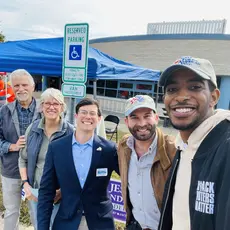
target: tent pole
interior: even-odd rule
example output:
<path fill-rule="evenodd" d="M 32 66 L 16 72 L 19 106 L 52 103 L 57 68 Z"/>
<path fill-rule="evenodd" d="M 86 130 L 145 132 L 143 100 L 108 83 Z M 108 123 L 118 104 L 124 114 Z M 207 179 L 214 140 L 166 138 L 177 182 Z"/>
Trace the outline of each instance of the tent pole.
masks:
<path fill-rule="evenodd" d="M 96 100 L 97 92 L 97 79 L 94 79 L 93 82 L 93 99 Z"/>
<path fill-rule="evenodd" d="M 47 76 L 44 76 L 43 74 L 42 79 L 42 92 L 44 92 L 48 87 L 48 80 Z"/>
<path fill-rule="evenodd" d="M 157 108 L 159 95 L 159 80 L 157 83 L 157 88 L 156 101 L 156 110 Z"/>

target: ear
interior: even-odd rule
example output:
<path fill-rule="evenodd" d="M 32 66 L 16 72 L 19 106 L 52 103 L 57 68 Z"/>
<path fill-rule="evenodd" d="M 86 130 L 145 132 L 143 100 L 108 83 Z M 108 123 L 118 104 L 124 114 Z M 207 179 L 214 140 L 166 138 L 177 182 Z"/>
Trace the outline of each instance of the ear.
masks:
<path fill-rule="evenodd" d="M 39 107 L 39 112 L 42 113 L 43 113 L 43 107 L 42 103 Z"/>
<path fill-rule="evenodd" d="M 157 125 L 159 121 L 159 115 L 157 114 L 155 114 L 155 121 Z"/>
<path fill-rule="evenodd" d="M 127 127 L 128 127 L 128 117 L 125 117 L 124 120 Z"/>
<path fill-rule="evenodd" d="M 219 89 L 215 88 L 217 89 L 215 89 L 211 92 L 211 96 L 210 107 L 215 107 L 215 106 L 218 102 L 220 97 L 220 93 Z"/>

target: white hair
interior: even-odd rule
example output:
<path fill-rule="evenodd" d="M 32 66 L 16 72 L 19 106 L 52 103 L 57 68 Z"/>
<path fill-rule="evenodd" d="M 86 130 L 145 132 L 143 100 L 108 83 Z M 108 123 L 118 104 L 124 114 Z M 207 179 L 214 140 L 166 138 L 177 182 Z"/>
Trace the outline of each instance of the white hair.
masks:
<path fill-rule="evenodd" d="M 24 69 L 18 69 L 14 71 L 10 74 L 10 84 L 13 86 L 12 82 L 14 78 L 25 76 L 27 76 L 28 79 L 31 85 L 34 86 L 35 84 L 34 80 L 30 73 Z"/>
<path fill-rule="evenodd" d="M 56 100 L 62 105 L 63 105 L 63 111 L 65 111 L 67 107 L 65 102 L 64 100 L 64 96 L 63 96 L 61 91 L 57 89 L 53 88 L 49 88 L 47 89 L 41 94 L 40 101 L 40 105 L 46 100 L 50 98 L 54 98 Z"/>

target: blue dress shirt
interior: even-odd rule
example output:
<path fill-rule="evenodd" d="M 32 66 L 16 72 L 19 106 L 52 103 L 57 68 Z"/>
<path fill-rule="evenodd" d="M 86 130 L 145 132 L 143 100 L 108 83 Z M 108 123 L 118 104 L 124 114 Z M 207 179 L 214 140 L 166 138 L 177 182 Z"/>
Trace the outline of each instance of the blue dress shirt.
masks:
<path fill-rule="evenodd" d="M 94 137 L 92 135 L 92 138 L 90 140 L 83 144 L 78 143 L 75 137 L 75 134 L 73 134 L 72 143 L 72 150 L 74 163 L 75 167 L 79 180 L 81 187 L 83 188 L 84 185 L 87 178 L 88 173 L 90 168 L 92 158 L 93 146 L 93 141 Z"/>

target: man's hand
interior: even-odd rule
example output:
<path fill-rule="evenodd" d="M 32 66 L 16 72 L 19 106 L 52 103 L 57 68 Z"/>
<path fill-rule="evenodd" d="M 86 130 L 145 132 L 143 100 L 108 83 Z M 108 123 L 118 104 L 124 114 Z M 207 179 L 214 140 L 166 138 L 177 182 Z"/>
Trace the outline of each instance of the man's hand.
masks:
<path fill-rule="evenodd" d="M 28 182 L 25 182 L 23 186 L 23 187 L 25 191 L 25 195 L 28 200 L 32 200 L 36 202 L 38 202 L 37 196 L 36 198 L 31 192 L 31 187 Z"/>
<path fill-rule="evenodd" d="M 59 189 L 60 190 L 56 190 L 56 194 L 54 200 L 54 204 L 59 203 L 59 202 L 61 198 L 61 190 Z"/>
<path fill-rule="evenodd" d="M 14 151 L 18 151 L 25 146 L 26 142 L 25 137 L 23 134 L 22 136 L 20 136 L 17 142 L 15 143 L 17 144 L 11 144 L 9 148 L 9 151 L 12 151 L 10 152 Z"/>

